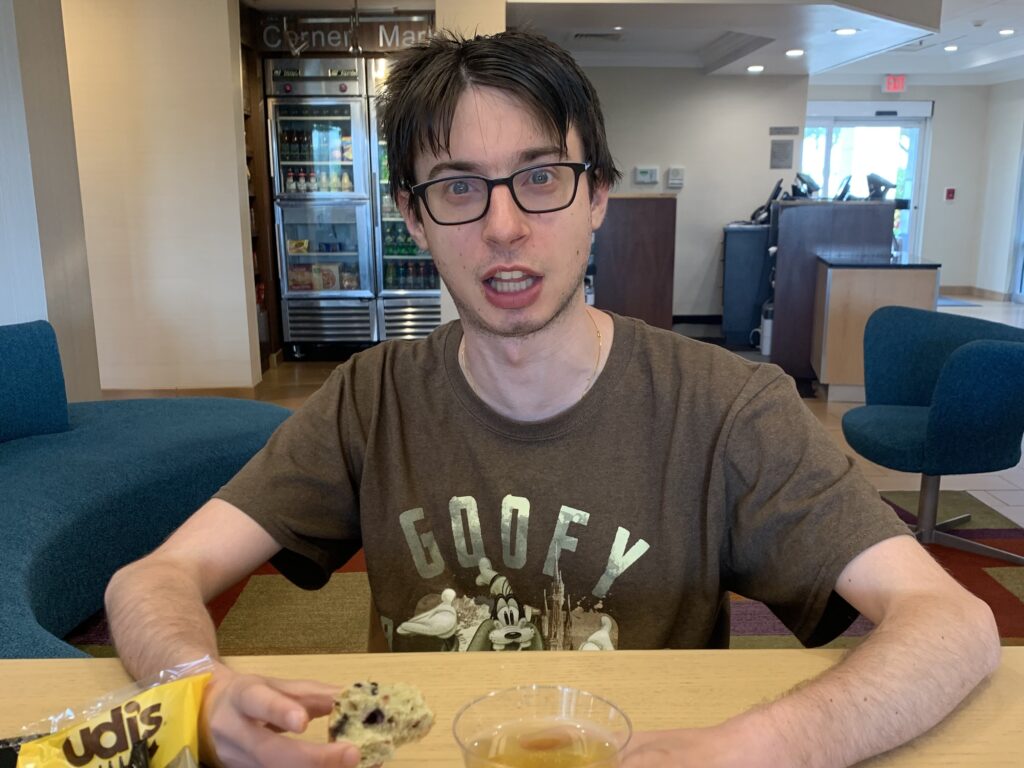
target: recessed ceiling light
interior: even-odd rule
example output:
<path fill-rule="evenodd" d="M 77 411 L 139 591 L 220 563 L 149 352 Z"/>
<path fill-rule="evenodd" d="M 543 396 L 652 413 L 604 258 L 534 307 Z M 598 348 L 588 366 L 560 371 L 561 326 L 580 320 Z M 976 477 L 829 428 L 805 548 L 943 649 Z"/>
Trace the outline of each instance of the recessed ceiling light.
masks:
<path fill-rule="evenodd" d="M 1011 36 L 1015 34 L 1015 30 L 1008 28 L 999 30 L 999 35 L 1006 37 Z"/>
<path fill-rule="evenodd" d="M 792 58 L 797 58 L 801 57 L 805 55 L 805 51 L 802 49 L 792 49 L 786 51 L 786 56 Z"/>
<path fill-rule="evenodd" d="M 843 36 L 852 36 L 857 34 L 861 30 L 854 28 L 847 27 L 845 28 L 839 28 L 832 30 L 836 35 Z"/>
<path fill-rule="evenodd" d="M 754 74 L 758 74 L 764 72 L 765 68 L 763 65 L 751 65 L 747 67 L 747 72 Z"/>
<path fill-rule="evenodd" d="M 944 47 L 944 51 L 952 53 L 953 52 L 957 52 L 960 48 L 956 45 L 948 45 Z"/>
<path fill-rule="evenodd" d="M 613 29 L 613 31 L 619 32 L 623 30 L 623 27 L 621 26 L 614 26 Z"/>

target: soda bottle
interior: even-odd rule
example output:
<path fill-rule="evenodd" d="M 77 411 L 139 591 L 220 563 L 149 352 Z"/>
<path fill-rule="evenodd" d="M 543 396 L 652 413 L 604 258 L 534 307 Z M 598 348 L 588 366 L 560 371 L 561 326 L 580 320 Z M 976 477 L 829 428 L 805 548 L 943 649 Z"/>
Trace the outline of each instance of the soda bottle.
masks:
<path fill-rule="evenodd" d="M 393 289 L 397 287 L 396 282 L 396 270 L 393 261 L 388 261 L 385 267 L 384 286 L 387 289 Z"/>
<path fill-rule="evenodd" d="M 311 169 L 308 175 L 306 185 L 306 190 L 309 192 L 318 192 L 318 184 L 317 175 L 315 169 Z"/>
<path fill-rule="evenodd" d="M 292 193 L 297 192 L 297 185 L 294 174 L 292 170 L 288 170 L 285 186 L 285 191 L 288 193 Z"/>
<path fill-rule="evenodd" d="M 297 186 L 297 192 L 303 192 L 307 191 L 307 179 L 306 174 L 304 168 L 300 168 L 298 177 Z"/>
<path fill-rule="evenodd" d="M 403 261 L 399 263 L 398 270 L 398 287 L 401 289 L 408 289 L 408 267 L 407 262 Z"/>
<path fill-rule="evenodd" d="M 319 179 L 318 179 L 320 191 L 326 192 L 330 189 L 329 184 L 328 175 L 326 170 L 321 170 L 319 174 Z"/>
<path fill-rule="evenodd" d="M 353 183 L 347 171 L 342 173 L 341 184 L 341 190 L 344 192 L 349 192 L 353 191 L 354 187 Z"/>

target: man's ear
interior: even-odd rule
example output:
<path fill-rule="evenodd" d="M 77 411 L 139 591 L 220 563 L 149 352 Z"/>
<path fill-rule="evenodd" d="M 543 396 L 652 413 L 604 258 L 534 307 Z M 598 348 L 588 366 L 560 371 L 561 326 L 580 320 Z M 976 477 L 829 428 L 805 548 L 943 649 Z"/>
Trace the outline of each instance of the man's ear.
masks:
<path fill-rule="evenodd" d="M 411 196 L 408 191 L 400 190 L 398 194 L 398 206 L 408 231 L 419 248 L 424 251 L 430 251 L 422 222 L 418 214 L 418 201 Z"/>
<path fill-rule="evenodd" d="M 597 184 L 590 199 L 591 215 L 591 222 L 592 230 L 597 230 L 601 225 L 606 214 L 610 187 L 605 184 Z"/>

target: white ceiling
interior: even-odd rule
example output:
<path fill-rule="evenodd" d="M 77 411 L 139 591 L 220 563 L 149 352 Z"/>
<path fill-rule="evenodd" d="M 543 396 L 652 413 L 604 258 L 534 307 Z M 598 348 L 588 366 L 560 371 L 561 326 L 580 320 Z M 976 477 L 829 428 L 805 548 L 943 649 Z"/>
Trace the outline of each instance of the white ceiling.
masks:
<path fill-rule="evenodd" d="M 907 74 L 911 83 L 986 84 L 1024 78 L 1024 0 L 942 0 L 941 28 L 903 23 L 855 9 L 857 5 L 877 8 L 888 15 L 924 18 L 920 11 L 929 0 L 850 0 L 841 3 L 812 0 L 619 0 L 563 0 L 559 1 L 509 0 L 507 7 L 508 26 L 539 31 L 568 48 L 584 66 L 656 66 L 695 67 L 714 74 L 746 74 L 747 65 L 763 64 L 766 74 L 810 74 L 816 83 L 874 83 L 887 73 Z M 313 11 L 347 13 L 353 6 L 352 0 L 242 0 L 257 10 Z M 359 0 L 360 11 L 420 11 L 434 8 L 434 0 Z M 832 30 L 848 25 L 862 31 L 849 39 L 836 36 Z M 789 60 L 784 52 L 792 47 L 806 50 L 806 57 Z M 997 30 L 1008 27 L 1018 30 L 1012 38 L 999 37 Z M 955 54 L 942 50 L 948 43 L 960 46 Z M 588 37 L 595 34 L 614 35 L 614 39 Z"/>

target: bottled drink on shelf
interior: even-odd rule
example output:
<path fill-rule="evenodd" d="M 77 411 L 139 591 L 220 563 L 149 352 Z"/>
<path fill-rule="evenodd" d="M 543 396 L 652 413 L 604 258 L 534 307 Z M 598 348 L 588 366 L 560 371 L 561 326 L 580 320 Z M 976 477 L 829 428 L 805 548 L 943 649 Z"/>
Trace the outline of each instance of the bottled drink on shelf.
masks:
<path fill-rule="evenodd" d="M 326 170 L 320 170 L 318 179 L 318 183 L 320 191 L 326 191 L 330 190 L 328 174 Z"/>
<path fill-rule="evenodd" d="M 336 170 L 331 170 L 329 178 L 329 190 L 332 192 L 337 192 L 341 191 L 341 184 L 340 177 Z"/>
<path fill-rule="evenodd" d="M 298 191 L 297 184 L 294 172 L 292 170 L 288 170 L 285 185 L 285 192 L 289 193 L 293 193 Z"/>
<path fill-rule="evenodd" d="M 403 261 L 398 264 L 398 289 L 408 289 L 408 266 L 407 262 Z"/>
<path fill-rule="evenodd" d="M 349 192 L 353 191 L 354 187 L 353 183 L 347 171 L 343 171 L 341 179 L 341 191 L 345 192 Z"/>
<path fill-rule="evenodd" d="M 303 192 L 307 191 L 307 179 L 306 174 L 304 168 L 300 168 L 299 171 L 297 183 L 297 192 Z"/>
<path fill-rule="evenodd" d="M 389 289 L 393 289 L 397 287 L 396 267 L 393 261 L 388 261 L 385 266 L 384 287 Z"/>
<path fill-rule="evenodd" d="M 306 186 L 306 191 L 311 192 L 318 192 L 318 181 L 315 169 L 311 169 L 307 177 Z"/>

